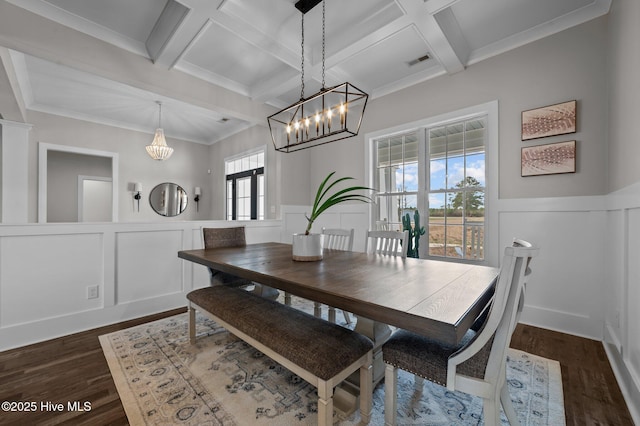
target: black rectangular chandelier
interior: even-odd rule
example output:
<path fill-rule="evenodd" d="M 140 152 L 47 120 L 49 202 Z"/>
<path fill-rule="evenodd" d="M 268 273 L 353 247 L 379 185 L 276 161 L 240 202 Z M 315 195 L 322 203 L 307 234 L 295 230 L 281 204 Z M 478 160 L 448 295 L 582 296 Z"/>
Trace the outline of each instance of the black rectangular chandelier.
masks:
<path fill-rule="evenodd" d="M 276 150 L 283 152 L 291 152 L 351 137 L 357 135 L 359 131 L 367 101 L 368 95 L 350 83 L 346 82 L 330 88 L 325 88 L 310 97 L 303 99 L 268 117 L 270 132 Z"/>
<path fill-rule="evenodd" d="M 318 4 L 320 0 L 301 0 L 295 5 L 302 13 L 302 39 L 301 96 L 299 101 L 287 107 L 268 117 L 268 122 L 271 136 L 275 149 L 282 152 L 292 152 L 355 136 L 358 134 L 361 124 L 368 97 L 366 93 L 347 82 L 325 89 L 325 4 L 323 0 L 322 43 L 322 87 L 319 92 L 309 97 L 304 98 L 304 14 Z"/>

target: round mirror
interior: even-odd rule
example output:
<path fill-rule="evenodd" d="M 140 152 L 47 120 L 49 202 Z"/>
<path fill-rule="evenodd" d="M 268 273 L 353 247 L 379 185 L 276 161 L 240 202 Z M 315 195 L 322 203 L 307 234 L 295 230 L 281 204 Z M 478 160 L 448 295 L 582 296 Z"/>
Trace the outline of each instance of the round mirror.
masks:
<path fill-rule="evenodd" d="M 149 201 L 154 211 L 160 215 L 170 217 L 176 216 L 182 213 L 186 208 L 188 199 L 186 191 L 181 187 L 174 183 L 162 183 L 153 188 L 149 195 Z"/>

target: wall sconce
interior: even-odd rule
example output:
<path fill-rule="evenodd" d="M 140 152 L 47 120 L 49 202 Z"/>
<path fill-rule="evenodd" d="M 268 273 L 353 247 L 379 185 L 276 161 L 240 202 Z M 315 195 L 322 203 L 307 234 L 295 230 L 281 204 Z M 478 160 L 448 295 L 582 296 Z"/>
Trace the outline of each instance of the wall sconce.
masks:
<path fill-rule="evenodd" d="M 195 195 L 194 200 L 196 204 L 196 210 L 199 211 L 199 203 L 201 192 L 201 188 L 199 187 L 195 187 L 194 193 Z"/>
<path fill-rule="evenodd" d="M 142 184 L 138 182 L 134 184 L 134 189 L 135 195 L 134 193 L 134 198 L 138 203 L 138 213 L 140 210 L 140 203 L 142 187 Z"/>

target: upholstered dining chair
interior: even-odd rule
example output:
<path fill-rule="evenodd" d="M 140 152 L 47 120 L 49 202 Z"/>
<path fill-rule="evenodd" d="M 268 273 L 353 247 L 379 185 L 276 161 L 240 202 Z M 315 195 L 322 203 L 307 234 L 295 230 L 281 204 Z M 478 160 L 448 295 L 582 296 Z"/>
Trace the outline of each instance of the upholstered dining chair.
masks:
<path fill-rule="evenodd" d="M 203 227 L 202 231 L 204 246 L 205 249 L 227 247 L 241 247 L 246 246 L 245 227 L 207 228 Z M 275 300 L 279 295 L 278 290 L 240 277 L 210 268 L 209 267 L 210 283 L 212 286 L 219 285 L 224 285 L 236 287 L 252 288 L 253 293 L 269 299 Z"/>
<path fill-rule="evenodd" d="M 408 231 L 387 231 L 369 230 L 367 233 L 365 241 L 365 252 L 369 253 L 394 256 L 399 255 L 406 259 L 408 250 Z"/>
<path fill-rule="evenodd" d="M 447 387 L 450 390 L 466 392 L 483 398 L 484 423 L 488 426 L 496 426 L 500 424 L 500 409 L 501 403 L 511 426 L 520 424 L 511 403 L 506 380 L 506 355 L 520 307 L 523 287 L 530 275 L 529 262 L 539 251 L 529 243 L 521 240 L 516 240 L 513 246 L 506 247 L 493 298 L 488 307 L 488 315 L 477 331 L 469 330 L 459 345 L 452 346 L 405 330 L 397 330 L 383 346 L 383 358 L 386 365 L 385 374 L 385 425 L 395 425 L 397 412 L 397 368 L 413 373 L 416 377 L 416 385 L 421 384 L 423 378 Z"/>
<path fill-rule="evenodd" d="M 322 228 L 322 233 L 324 236 L 323 248 L 327 249 L 349 251 L 353 251 L 354 235 L 354 229 L 326 228 Z M 336 322 L 336 309 L 330 306 L 328 309 L 328 318 L 330 322 Z M 314 315 L 321 318 L 321 304 L 317 302 L 314 302 Z M 350 324 L 351 320 L 348 312 L 343 311 L 344 318 L 347 324 Z"/>

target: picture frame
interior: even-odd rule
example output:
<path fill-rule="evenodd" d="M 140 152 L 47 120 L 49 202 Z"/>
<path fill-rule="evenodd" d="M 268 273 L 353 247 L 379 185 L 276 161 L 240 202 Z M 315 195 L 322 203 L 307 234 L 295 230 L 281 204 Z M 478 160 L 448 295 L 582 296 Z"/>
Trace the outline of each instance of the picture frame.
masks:
<path fill-rule="evenodd" d="M 558 135 L 568 134 L 576 132 L 576 116 L 577 100 L 570 101 L 529 110 L 521 112 L 521 137 L 522 141 Z"/>
<path fill-rule="evenodd" d="M 521 148 L 521 177 L 558 174 L 571 173 L 576 173 L 576 140 L 568 141 L 525 147 Z"/>

